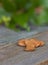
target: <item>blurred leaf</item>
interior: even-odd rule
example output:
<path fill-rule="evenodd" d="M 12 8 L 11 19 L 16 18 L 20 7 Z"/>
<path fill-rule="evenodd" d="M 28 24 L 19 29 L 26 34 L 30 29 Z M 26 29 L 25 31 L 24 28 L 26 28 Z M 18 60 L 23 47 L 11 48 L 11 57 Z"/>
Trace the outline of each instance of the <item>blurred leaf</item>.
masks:
<path fill-rule="evenodd" d="M 0 19 L 0 25 L 2 23 L 2 19 Z"/>
<path fill-rule="evenodd" d="M 37 17 L 37 23 L 38 25 L 42 25 L 45 24 L 46 20 L 46 14 L 45 10 L 42 10 L 38 16 Z"/>
<path fill-rule="evenodd" d="M 3 0 L 0 0 L 0 4 L 1 2 Z"/>
<path fill-rule="evenodd" d="M 14 23 L 12 22 L 11 22 L 8 27 L 11 29 L 15 29 L 16 28 Z"/>
<path fill-rule="evenodd" d="M 14 1 L 10 0 L 2 0 L 3 5 L 5 9 L 9 12 L 15 12 L 16 11 L 16 7 L 14 3 Z"/>
<path fill-rule="evenodd" d="M 48 8 L 48 0 L 44 0 L 44 7 L 47 8 Z"/>
<path fill-rule="evenodd" d="M 0 7 L 0 19 L 2 16 L 6 16 L 10 17 L 11 15 L 11 13 L 6 12 L 4 8 L 2 7 Z"/>
<path fill-rule="evenodd" d="M 48 25 L 48 9 L 46 9 L 46 22 Z"/>
<path fill-rule="evenodd" d="M 45 8 L 48 8 L 48 0 L 40 0 L 41 5 Z"/>
<path fill-rule="evenodd" d="M 26 0 L 14 0 L 15 5 L 16 3 L 17 9 L 21 9 L 25 7 L 25 6 L 28 1 Z"/>
<path fill-rule="evenodd" d="M 27 29 L 28 33 L 30 31 L 30 27 L 28 25 Z"/>
<path fill-rule="evenodd" d="M 10 23 L 10 19 L 11 21 L 10 17 L 2 16 L 2 21 L 4 22 L 5 26 L 7 26 L 8 27 Z"/>
<path fill-rule="evenodd" d="M 14 15 L 14 17 L 13 18 L 16 23 L 23 27 L 24 26 L 25 28 L 25 23 L 27 23 L 29 18 L 29 16 L 25 14 L 21 14 L 19 15 Z"/>
<path fill-rule="evenodd" d="M 3 17 L 3 19 L 2 20 L 4 20 L 4 22 L 6 26 L 10 27 L 11 29 L 18 30 L 16 29 L 16 25 L 19 25 L 20 27 L 27 29 L 29 31 L 30 30 L 30 27 L 28 26 L 28 21 L 30 21 L 31 20 L 33 24 L 33 25 L 44 25 L 45 23 L 48 23 L 48 0 L 1 0 L 2 3 L 4 8 L 3 10 L 2 8 L 0 9 L 0 21 L 2 16 L 5 16 L 5 17 Z M 41 10 L 43 10 L 40 12 L 40 8 L 39 7 L 41 7 Z M 10 12 L 10 14 L 8 15 L 8 13 L 7 12 Z M 7 16 L 10 16 L 7 18 Z M 37 10 L 35 10 L 37 8 Z M 39 14 L 38 11 L 39 11 Z M 6 9 L 4 10 L 4 9 Z M 5 10 L 7 10 L 5 11 Z M 6 12 L 6 11 L 8 11 Z M 11 14 L 11 16 L 10 15 Z M 39 9 L 38 8 L 39 8 Z M 36 12 L 37 12 L 37 13 Z M 38 14 L 37 14 L 38 13 Z M 12 19 L 11 19 L 12 18 Z"/>

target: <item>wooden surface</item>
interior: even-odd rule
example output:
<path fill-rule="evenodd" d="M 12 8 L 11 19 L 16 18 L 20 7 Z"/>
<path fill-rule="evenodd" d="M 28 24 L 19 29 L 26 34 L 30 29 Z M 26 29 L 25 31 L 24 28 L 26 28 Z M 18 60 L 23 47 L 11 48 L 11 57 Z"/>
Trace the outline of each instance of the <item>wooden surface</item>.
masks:
<path fill-rule="evenodd" d="M 28 32 L 23 32 L 25 31 L 17 33 L 8 29 L 4 28 L 5 27 L 0 27 L 0 65 L 36 65 L 43 61 L 44 61 L 48 60 L 48 26 L 47 28 L 45 27 L 46 28 L 43 27 L 38 29 L 34 31 Z M 17 41 L 22 38 L 34 38 L 32 37 L 38 38 L 36 39 L 43 40 L 45 43 L 46 44 L 42 47 L 37 48 L 34 52 L 27 52 L 23 51 L 24 48 L 17 46 Z M 40 33 L 41 32 L 43 33 Z"/>

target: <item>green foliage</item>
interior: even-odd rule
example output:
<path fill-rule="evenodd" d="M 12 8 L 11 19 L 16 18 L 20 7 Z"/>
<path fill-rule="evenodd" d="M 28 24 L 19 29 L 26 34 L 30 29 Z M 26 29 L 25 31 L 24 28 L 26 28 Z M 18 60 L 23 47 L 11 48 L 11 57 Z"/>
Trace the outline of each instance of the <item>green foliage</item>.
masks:
<path fill-rule="evenodd" d="M 3 16 L 1 20 L 0 18 L 0 24 L 2 20 L 3 20 L 6 26 L 12 28 L 12 29 L 16 29 L 16 25 L 18 25 L 22 27 L 23 28 L 27 29 L 29 31 L 30 28 L 28 26 L 28 21 L 30 21 L 34 24 L 32 25 L 42 25 L 48 23 L 48 0 L 1 0 L 3 6 L 5 10 L 11 14 L 11 16 L 7 17 Z M 38 8 L 40 8 L 41 11 L 38 10 L 40 9 L 38 9 L 36 13 L 36 10 L 34 9 Z M 38 12 L 39 12 L 39 13 L 38 14 Z"/>

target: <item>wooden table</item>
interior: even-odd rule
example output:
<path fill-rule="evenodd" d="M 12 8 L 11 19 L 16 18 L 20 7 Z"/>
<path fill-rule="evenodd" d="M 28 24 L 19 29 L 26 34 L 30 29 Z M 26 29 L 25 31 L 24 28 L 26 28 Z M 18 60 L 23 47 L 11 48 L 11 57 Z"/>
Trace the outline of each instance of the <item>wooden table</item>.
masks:
<path fill-rule="evenodd" d="M 39 27 L 39 28 L 35 30 L 30 32 L 25 32 L 27 31 L 23 32 L 25 31 L 19 32 L 18 33 L 3 27 L 0 27 L 0 65 L 36 65 L 40 63 L 40 62 L 44 62 L 44 61 L 48 60 L 48 27 Z M 45 41 L 45 45 L 42 47 L 37 48 L 36 51 L 32 52 L 27 52 L 23 51 L 24 48 L 17 46 L 17 42 L 19 39 L 26 38 L 33 38 L 33 37 L 37 38 L 37 39 Z M 40 32 L 41 32 L 41 33 L 40 34 Z"/>

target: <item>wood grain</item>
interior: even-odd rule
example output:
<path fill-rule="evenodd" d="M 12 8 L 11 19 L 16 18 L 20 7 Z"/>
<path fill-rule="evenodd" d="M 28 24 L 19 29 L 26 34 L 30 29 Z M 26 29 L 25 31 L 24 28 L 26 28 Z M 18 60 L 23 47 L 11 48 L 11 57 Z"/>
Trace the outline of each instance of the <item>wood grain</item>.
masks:
<path fill-rule="evenodd" d="M 30 33 L 17 33 L 8 29 L 4 28 L 1 27 L 0 30 L 0 65 L 35 65 L 45 60 L 46 62 L 46 58 L 48 61 L 48 31 L 43 32 L 33 35 L 32 33 L 28 34 Z M 23 38 L 36 38 L 45 42 L 45 45 L 42 47 L 36 48 L 38 49 L 33 52 L 25 52 L 23 49 L 25 48 L 17 46 L 17 42 L 20 38 L 21 40 Z M 27 36 L 26 37 L 26 35 L 27 35 Z"/>

